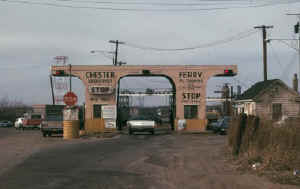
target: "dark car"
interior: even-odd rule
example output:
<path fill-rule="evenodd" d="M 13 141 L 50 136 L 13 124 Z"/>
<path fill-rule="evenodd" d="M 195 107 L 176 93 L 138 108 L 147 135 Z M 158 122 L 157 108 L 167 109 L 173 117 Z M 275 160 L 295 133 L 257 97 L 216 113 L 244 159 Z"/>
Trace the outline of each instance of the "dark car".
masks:
<path fill-rule="evenodd" d="M 215 132 L 213 133 L 218 133 L 223 135 L 227 134 L 227 132 L 231 118 L 232 117 L 227 116 L 225 117 L 224 117 L 218 120 L 217 122 L 212 129 Z"/>
<path fill-rule="evenodd" d="M 12 127 L 13 125 L 11 121 L 3 120 L 4 121 L 0 121 L 0 127 Z"/>

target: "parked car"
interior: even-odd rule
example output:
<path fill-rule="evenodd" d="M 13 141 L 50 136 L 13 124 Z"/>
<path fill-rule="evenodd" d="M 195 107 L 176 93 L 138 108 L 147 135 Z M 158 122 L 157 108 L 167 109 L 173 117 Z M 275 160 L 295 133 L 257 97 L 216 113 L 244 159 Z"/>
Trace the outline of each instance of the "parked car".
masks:
<path fill-rule="evenodd" d="M 23 131 L 25 129 L 31 128 L 30 129 L 40 128 L 42 121 L 42 115 L 39 113 L 25 113 L 24 116 L 23 125 L 22 123 L 22 127 Z"/>
<path fill-rule="evenodd" d="M 214 133 L 225 134 L 227 134 L 227 129 L 228 131 L 230 120 L 231 122 L 231 117 L 227 116 L 226 116 L 222 118 L 217 121 L 216 125 L 214 125 L 214 127 L 212 129 Z"/>
<path fill-rule="evenodd" d="M 17 118 L 14 124 L 15 128 L 18 129 L 22 128 L 23 124 L 23 122 L 24 118 L 22 117 L 18 118 Z"/>
<path fill-rule="evenodd" d="M 153 133 L 151 134 L 155 134 L 155 132 L 156 124 L 154 120 L 151 120 L 151 119 L 144 116 L 134 116 L 128 119 L 130 120 L 127 121 L 127 125 L 129 133 L 129 135 L 130 135 L 137 131 L 147 131 Z"/>
<path fill-rule="evenodd" d="M 12 127 L 12 125 L 13 125 L 11 121 L 3 120 L 1 121 L 0 122 L 0 127 Z"/>
<path fill-rule="evenodd" d="M 212 122 L 207 126 L 207 130 L 211 130 L 215 132 L 216 131 L 219 124 L 217 120 L 216 122 Z"/>

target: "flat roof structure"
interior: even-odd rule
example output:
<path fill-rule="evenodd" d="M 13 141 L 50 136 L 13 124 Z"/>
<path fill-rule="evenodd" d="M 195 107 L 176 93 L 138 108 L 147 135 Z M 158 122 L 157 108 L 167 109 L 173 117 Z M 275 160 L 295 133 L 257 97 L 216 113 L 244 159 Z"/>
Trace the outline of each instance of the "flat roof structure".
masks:
<path fill-rule="evenodd" d="M 185 129 L 190 130 L 204 130 L 206 123 L 206 88 L 209 78 L 217 76 L 233 76 L 237 74 L 237 65 L 143 65 L 145 66 L 137 65 L 114 66 L 112 65 L 66 65 L 64 66 L 51 66 L 51 72 L 53 76 L 74 76 L 79 78 L 85 86 L 85 119 L 90 120 L 99 118 L 99 114 L 95 113 L 95 109 L 97 105 L 102 106 L 111 106 L 117 108 L 117 103 L 119 80 L 124 77 L 137 76 L 149 77 L 156 76 L 166 77 L 173 86 L 174 102 L 175 111 L 173 113 L 174 123 L 176 126 L 179 120 L 188 119 L 185 115 L 185 108 L 192 106 L 196 109 L 196 114 L 193 118 L 193 123 L 191 126 L 187 125 Z M 100 119 L 106 119 L 101 117 L 100 117 Z"/>

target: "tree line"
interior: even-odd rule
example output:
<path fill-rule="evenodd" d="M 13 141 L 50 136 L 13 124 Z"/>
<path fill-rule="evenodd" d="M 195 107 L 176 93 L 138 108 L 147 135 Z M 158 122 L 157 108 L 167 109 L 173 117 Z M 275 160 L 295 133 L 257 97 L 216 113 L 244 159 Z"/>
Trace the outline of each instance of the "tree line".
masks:
<path fill-rule="evenodd" d="M 12 100 L 7 96 L 3 96 L 5 97 L 0 98 L 0 120 L 8 120 L 14 122 L 18 117 L 22 117 L 24 113 L 30 110 L 31 108 L 31 107 L 25 104 L 20 100 Z"/>

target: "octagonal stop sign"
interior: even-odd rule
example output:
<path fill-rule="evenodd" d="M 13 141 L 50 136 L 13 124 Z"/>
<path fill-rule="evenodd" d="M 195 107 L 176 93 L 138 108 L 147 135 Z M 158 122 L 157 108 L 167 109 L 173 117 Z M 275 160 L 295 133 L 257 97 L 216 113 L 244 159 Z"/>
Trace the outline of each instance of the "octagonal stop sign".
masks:
<path fill-rule="evenodd" d="M 70 91 L 66 93 L 63 98 L 64 103 L 69 106 L 72 106 L 76 104 L 78 99 L 76 94 Z"/>

